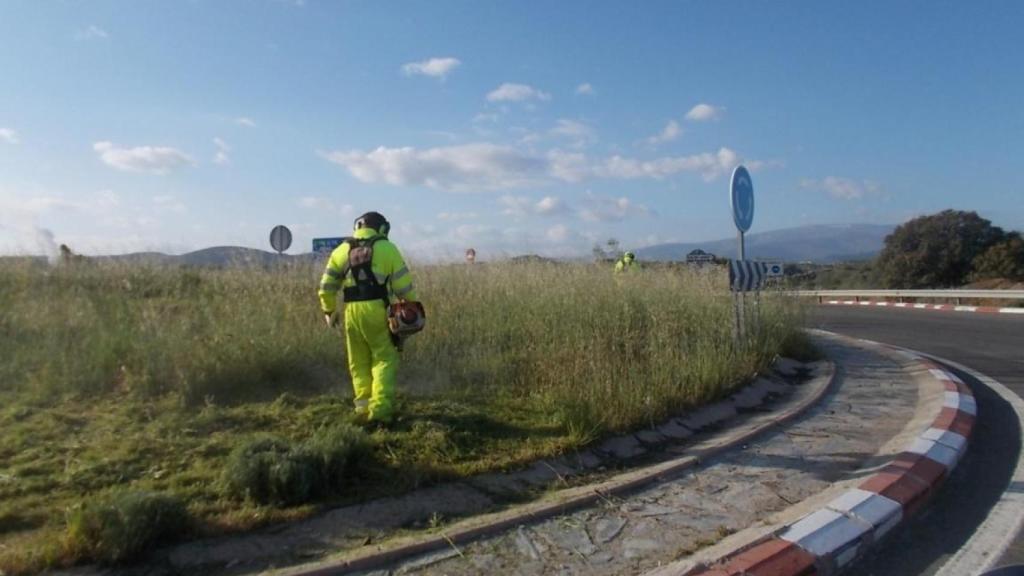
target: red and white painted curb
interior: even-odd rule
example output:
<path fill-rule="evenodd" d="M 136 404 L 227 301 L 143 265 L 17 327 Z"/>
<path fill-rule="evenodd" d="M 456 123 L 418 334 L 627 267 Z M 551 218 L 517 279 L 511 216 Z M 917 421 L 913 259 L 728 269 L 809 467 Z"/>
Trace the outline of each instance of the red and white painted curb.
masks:
<path fill-rule="evenodd" d="M 901 302 L 873 301 L 835 300 L 822 301 L 822 304 L 833 305 L 860 306 L 869 306 L 901 308 L 945 311 L 962 312 L 990 313 L 1013 314 L 1024 314 L 1024 308 L 1016 307 L 963 306 L 965 305 L 909 303 Z"/>
<path fill-rule="evenodd" d="M 895 350 L 900 354 L 918 363 L 946 387 L 943 408 L 930 426 L 890 463 L 853 489 L 849 490 L 823 507 L 746 548 L 733 552 L 712 565 L 693 568 L 681 576 L 786 576 L 830 575 L 840 571 L 909 516 L 917 512 L 949 476 L 966 451 L 978 408 L 973 395 L 960 378 L 933 362 L 909 351 Z"/>

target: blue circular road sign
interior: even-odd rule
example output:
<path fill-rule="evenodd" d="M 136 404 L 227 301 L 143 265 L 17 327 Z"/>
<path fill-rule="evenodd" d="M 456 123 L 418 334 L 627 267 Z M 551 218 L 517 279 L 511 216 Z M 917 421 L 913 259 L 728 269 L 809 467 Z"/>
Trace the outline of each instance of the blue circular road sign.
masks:
<path fill-rule="evenodd" d="M 743 165 L 736 167 L 732 175 L 730 187 L 730 200 L 734 222 L 739 232 L 746 232 L 751 227 L 754 213 L 754 198 L 752 181 L 749 173 Z"/>

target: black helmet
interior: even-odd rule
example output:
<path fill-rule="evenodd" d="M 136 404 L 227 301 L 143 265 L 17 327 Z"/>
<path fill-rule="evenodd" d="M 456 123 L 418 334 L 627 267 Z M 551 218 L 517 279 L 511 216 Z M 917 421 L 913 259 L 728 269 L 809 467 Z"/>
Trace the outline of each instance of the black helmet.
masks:
<path fill-rule="evenodd" d="M 390 229 L 390 224 L 384 216 L 377 212 L 367 212 L 355 220 L 353 229 L 358 230 L 364 228 L 369 228 L 375 230 L 382 235 L 387 236 Z"/>

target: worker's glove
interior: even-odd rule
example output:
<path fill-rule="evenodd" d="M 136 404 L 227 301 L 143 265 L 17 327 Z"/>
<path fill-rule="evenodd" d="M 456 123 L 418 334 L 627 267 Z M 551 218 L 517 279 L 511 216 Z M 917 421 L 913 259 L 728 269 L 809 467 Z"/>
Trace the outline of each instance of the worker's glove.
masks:
<path fill-rule="evenodd" d="M 333 328 L 337 326 L 339 321 L 339 317 L 337 313 L 333 312 L 329 313 L 325 312 L 324 315 L 324 319 L 326 324 L 329 328 Z"/>

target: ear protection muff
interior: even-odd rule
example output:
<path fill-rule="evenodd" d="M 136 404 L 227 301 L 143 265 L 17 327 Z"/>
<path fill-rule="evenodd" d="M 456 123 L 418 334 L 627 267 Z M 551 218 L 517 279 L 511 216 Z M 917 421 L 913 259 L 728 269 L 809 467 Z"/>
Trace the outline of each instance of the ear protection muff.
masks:
<path fill-rule="evenodd" d="M 361 216 L 354 221 L 354 229 L 357 230 L 364 228 L 370 228 L 375 229 L 381 235 L 386 237 L 390 231 L 390 224 L 381 214 L 374 212 L 370 212 Z"/>

